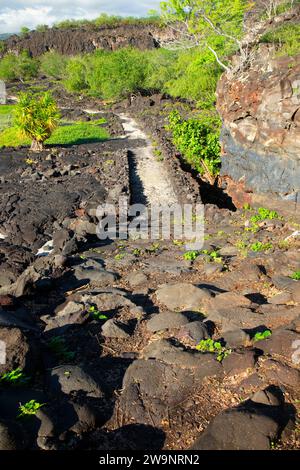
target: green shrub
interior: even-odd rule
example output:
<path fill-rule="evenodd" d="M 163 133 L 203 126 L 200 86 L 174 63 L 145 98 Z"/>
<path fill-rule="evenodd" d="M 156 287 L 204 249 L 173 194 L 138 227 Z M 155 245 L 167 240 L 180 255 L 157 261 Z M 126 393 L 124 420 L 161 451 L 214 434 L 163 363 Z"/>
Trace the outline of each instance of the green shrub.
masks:
<path fill-rule="evenodd" d="M 261 39 L 261 42 L 266 43 L 272 43 L 277 45 L 278 49 L 277 55 L 282 56 L 289 55 L 287 56 L 292 56 L 300 53 L 300 24 L 284 24 L 266 33 Z"/>
<path fill-rule="evenodd" d="M 77 29 L 85 26 L 90 24 L 91 23 L 87 20 L 75 20 L 72 19 L 68 20 L 64 20 L 60 22 L 55 23 L 53 27 L 56 29 Z"/>
<path fill-rule="evenodd" d="M 219 172 L 221 159 L 220 158 L 220 145 L 219 141 L 220 133 L 220 122 L 219 118 L 203 114 L 197 118 L 183 119 L 178 111 L 172 111 L 169 116 L 169 124 L 168 128 L 172 134 L 172 139 L 174 144 L 183 155 L 187 162 L 202 175 L 211 176 L 216 176 Z"/>
<path fill-rule="evenodd" d="M 40 59 L 40 70 L 45 76 L 56 79 L 61 79 L 65 77 L 68 60 L 66 57 L 54 51 L 52 51 L 44 54 Z"/>
<path fill-rule="evenodd" d="M 16 78 L 22 81 L 29 80 L 30 80 L 38 76 L 39 70 L 39 62 L 37 59 L 31 58 L 28 52 L 24 51 L 17 57 L 15 65 L 15 70 Z"/>
<path fill-rule="evenodd" d="M 0 60 L 0 79 L 2 79 L 6 81 L 10 81 L 16 79 L 16 73 L 15 69 L 16 57 L 14 54 L 7 54 L 5 57 Z"/>
<path fill-rule="evenodd" d="M 20 36 L 22 37 L 26 37 L 30 31 L 30 29 L 28 27 L 24 26 L 22 28 L 21 26 Z"/>
<path fill-rule="evenodd" d="M 23 51 L 18 57 L 13 54 L 8 54 L 3 57 L 0 61 L 0 78 L 7 81 L 15 80 L 17 79 L 22 81 L 29 80 L 36 77 L 39 71 L 39 60 L 31 58 L 27 51 Z"/>
<path fill-rule="evenodd" d="M 49 26 L 45 24 L 41 24 L 37 26 L 36 27 L 36 31 L 39 32 L 47 32 L 45 31 L 49 30 Z"/>
<path fill-rule="evenodd" d="M 88 89 L 87 76 L 87 71 L 84 59 L 78 58 L 73 58 L 68 61 L 66 68 L 66 78 L 64 82 L 67 89 L 72 92 L 81 92 Z"/>
<path fill-rule="evenodd" d="M 91 90 L 100 89 L 102 97 L 105 99 L 118 99 L 123 98 L 143 88 L 146 74 L 146 60 L 140 51 L 133 49 L 128 49 L 120 49 L 112 53 L 104 54 L 97 59 L 99 63 L 97 73 L 97 80 L 94 79 L 91 84 Z"/>
<path fill-rule="evenodd" d="M 221 74 L 221 69 L 216 63 L 211 53 L 196 48 L 189 51 L 182 51 L 177 54 L 177 58 L 172 67 L 172 75 L 168 80 L 165 86 L 165 91 L 174 97 L 179 97 L 191 100 L 197 101 L 202 108 L 209 108 L 214 105 L 216 98 L 215 93 L 218 80 Z"/>

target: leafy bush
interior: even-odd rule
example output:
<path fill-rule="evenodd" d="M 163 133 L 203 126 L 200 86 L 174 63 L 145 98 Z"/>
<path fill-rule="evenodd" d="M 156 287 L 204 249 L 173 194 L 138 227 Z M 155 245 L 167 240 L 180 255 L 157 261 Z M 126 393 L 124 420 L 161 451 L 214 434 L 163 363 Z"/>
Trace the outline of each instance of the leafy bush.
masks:
<path fill-rule="evenodd" d="M 40 70 L 45 76 L 56 79 L 61 79 L 65 77 L 66 73 L 66 68 L 68 63 L 68 59 L 64 56 L 54 51 L 52 51 L 44 54 L 40 59 Z"/>
<path fill-rule="evenodd" d="M 197 48 L 187 51 L 182 51 L 177 53 L 177 57 L 172 66 L 170 76 L 164 87 L 166 92 L 172 96 L 198 101 L 200 108 L 209 108 L 214 105 L 216 98 L 215 93 L 218 80 L 221 74 L 221 69 L 214 60 L 213 56 L 210 52 L 206 52 Z"/>
<path fill-rule="evenodd" d="M 56 23 L 52 26 L 56 29 L 77 29 L 90 24 L 91 23 L 87 20 L 75 20 L 72 19 L 68 20 L 64 20 Z"/>
<path fill-rule="evenodd" d="M 46 32 L 49 28 L 49 26 L 45 24 L 41 24 L 37 26 L 36 27 L 36 31 L 39 32 Z"/>
<path fill-rule="evenodd" d="M 145 80 L 147 63 L 142 53 L 135 49 L 128 49 L 124 48 L 111 53 L 103 53 L 95 57 L 93 61 L 89 65 L 89 83 L 92 92 L 100 91 L 101 95 L 104 99 L 118 99 L 123 98 L 143 88 Z M 95 61 L 97 65 L 94 69 Z"/>
<path fill-rule="evenodd" d="M 147 17 L 142 18 L 130 17 L 124 17 L 102 13 L 96 18 L 92 20 L 82 19 L 84 20 L 65 20 L 54 24 L 54 28 L 59 29 L 78 29 L 84 27 L 92 28 L 104 26 L 115 27 L 125 25 L 140 25 L 155 24 L 160 25 L 161 21 L 160 16 L 156 14 L 152 14 Z"/>
<path fill-rule="evenodd" d="M 57 127 L 59 116 L 58 108 L 50 93 L 47 92 L 40 95 L 28 93 L 20 93 L 19 100 L 15 110 L 15 125 L 23 136 L 32 139 L 31 151 L 42 151 L 44 142 L 50 137 L 53 131 Z"/>
<path fill-rule="evenodd" d="M 76 92 L 80 92 L 88 89 L 87 76 L 87 71 L 86 66 L 83 59 L 79 58 L 73 58 L 68 61 L 66 68 L 66 78 L 64 82 L 66 87 L 69 91 Z"/>
<path fill-rule="evenodd" d="M 278 45 L 278 50 L 277 55 L 282 56 L 286 55 L 291 56 L 295 55 L 300 53 L 300 47 L 299 49 L 300 39 L 300 24 L 284 24 L 272 30 L 267 33 L 261 38 L 261 42 L 266 43 L 272 43 Z"/>
<path fill-rule="evenodd" d="M 6 81 L 8 81 L 16 79 L 15 64 L 16 60 L 16 56 L 13 54 L 7 54 L 5 57 L 0 60 L 0 79 L 2 79 Z"/>
<path fill-rule="evenodd" d="M 0 61 L 0 78 L 4 80 L 9 81 L 18 79 L 22 81 L 31 79 L 37 76 L 39 71 L 39 63 L 37 59 L 34 59 L 29 56 L 28 52 L 24 51 L 18 56 L 13 55 L 15 54 L 8 54 L 3 57 Z"/>
<path fill-rule="evenodd" d="M 30 80 L 33 78 L 37 77 L 37 76 L 39 72 L 39 62 L 37 59 L 31 58 L 28 52 L 24 51 L 15 59 L 15 65 L 14 67 L 16 78 L 22 81 L 26 80 Z"/>
<path fill-rule="evenodd" d="M 178 111 L 172 111 L 169 116 L 169 124 L 168 128 L 172 134 L 172 139 L 174 144 L 183 155 L 187 162 L 202 175 L 205 175 L 209 178 L 216 176 L 219 172 L 221 159 L 220 158 L 220 145 L 219 141 L 220 133 L 220 122 L 219 118 L 203 114 L 196 118 L 183 119 Z"/>
<path fill-rule="evenodd" d="M 21 26 L 20 36 L 22 37 L 26 37 L 30 31 L 30 29 L 28 27 L 24 26 L 22 28 Z"/>

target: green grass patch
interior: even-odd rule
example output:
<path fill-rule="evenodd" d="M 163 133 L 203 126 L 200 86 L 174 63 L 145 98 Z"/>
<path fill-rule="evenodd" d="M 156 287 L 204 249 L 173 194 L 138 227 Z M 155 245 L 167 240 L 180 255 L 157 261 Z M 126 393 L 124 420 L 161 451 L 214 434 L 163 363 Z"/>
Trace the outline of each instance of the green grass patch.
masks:
<path fill-rule="evenodd" d="M 62 122 L 60 126 L 54 131 L 52 136 L 46 141 L 46 145 L 77 145 L 81 144 L 101 142 L 105 140 L 109 137 L 108 132 L 100 125 L 106 122 L 103 120 L 84 122 L 78 122 L 68 123 Z M 30 145 L 30 140 L 20 135 L 19 131 L 14 127 L 10 127 L 3 130 L 0 134 L 0 147 L 13 147 L 21 145 L 24 146 Z"/>
<path fill-rule="evenodd" d="M 5 115 L 11 115 L 15 107 L 15 105 L 0 105 L 0 116 Z"/>
<path fill-rule="evenodd" d="M 13 116 L 14 105 L 0 105 L 0 131 L 1 131 L 10 126 L 12 122 Z"/>
<path fill-rule="evenodd" d="M 261 37 L 261 42 L 266 43 L 272 43 L 278 45 L 278 50 L 277 55 L 280 56 L 286 56 L 284 55 L 292 56 L 300 53 L 300 24 L 284 24 L 270 31 Z"/>

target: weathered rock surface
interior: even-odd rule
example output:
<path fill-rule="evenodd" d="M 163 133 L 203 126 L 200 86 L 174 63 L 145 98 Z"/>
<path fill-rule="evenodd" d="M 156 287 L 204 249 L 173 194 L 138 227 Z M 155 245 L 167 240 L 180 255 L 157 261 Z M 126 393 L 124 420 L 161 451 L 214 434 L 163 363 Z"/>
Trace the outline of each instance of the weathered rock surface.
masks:
<path fill-rule="evenodd" d="M 16 35 L 9 37 L 6 42 L 6 48 L 11 51 L 18 52 L 22 50 L 28 50 L 32 56 L 39 56 L 50 50 L 54 50 L 62 54 L 73 55 L 84 53 L 90 53 L 98 49 L 111 50 L 115 50 L 122 47 L 136 47 L 142 49 L 152 49 L 158 47 L 160 42 L 166 40 L 175 39 L 175 34 L 170 28 L 163 28 L 153 25 L 121 25 L 116 27 L 103 26 L 101 27 L 74 29 L 50 29 L 44 32 L 33 32 L 21 38 Z"/>
<path fill-rule="evenodd" d="M 183 283 L 179 283 L 172 285 L 167 285 L 162 287 L 156 292 L 156 296 L 159 302 L 163 304 L 170 309 L 186 311 L 191 310 L 200 311 L 212 297 L 211 292 L 207 289 L 202 289 L 191 284 Z"/>
<path fill-rule="evenodd" d="M 100 398 L 104 395 L 100 386 L 89 374 L 84 371 L 79 366 L 67 365 L 65 366 L 61 366 L 56 368 L 51 371 L 50 380 L 50 389 L 55 393 L 61 392 L 65 394 L 69 394 L 75 392 L 84 392 L 87 396 L 96 398 Z"/>
<path fill-rule="evenodd" d="M 218 108 L 224 123 L 222 138 L 223 149 L 222 168 L 222 175 L 228 179 L 228 192 L 234 197 L 234 202 L 240 205 L 246 202 L 264 202 L 268 206 L 272 205 L 272 194 L 275 203 L 278 198 L 284 199 L 286 210 L 289 201 L 294 203 L 298 201 L 299 197 L 300 166 L 299 162 L 300 140 L 300 101 L 299 88 L 300 56 L 292 57 L 273 58 L 267 50 L 261 49 L 258 54 L 262 59 L 252 66 L 250 71 L 246 71 L 243 75 L 232 80 L 223 75 L 218 87 Z M 257 197 L 250 194 L 252 192 L 256 193 Z"/>
<path fill-rule="evenodd" d="M 254 395 L 254 401 L 250 400 L 244 404 L 232 409 L 227 410 L 216 417 L 196 442 L 193 446 L 193 450 L 266 450 L 270 449 L 270 443 L 277 437 L 281 427 L 283 415 L 283 410 L 282 403 L 274 397 L 270 400 L 270 394 L 259 395 Z"/>

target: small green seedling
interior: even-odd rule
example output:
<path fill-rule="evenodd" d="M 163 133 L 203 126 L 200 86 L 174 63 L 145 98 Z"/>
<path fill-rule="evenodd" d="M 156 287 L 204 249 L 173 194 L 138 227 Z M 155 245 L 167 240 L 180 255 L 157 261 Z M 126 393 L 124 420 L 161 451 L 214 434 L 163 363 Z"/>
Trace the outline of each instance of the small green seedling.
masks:
<path fill-rule="evenodd" d="M 211 250 L 213 251 L 207 250 L 202 250 L 200 253 L 207 255 L 209 258 L 209 262 L 223 263 L 222 262 L 222 258 L 217 250 Z"/>
<path fill-rule="evenodd" d="M 222 346 L 222 344 L 211 339 L 206 339 L 208 340 L 202 340 L 196 347 L 197 350 L 203 353 L 213 353 L 217 354 L 217 358 L 216 356 L 217 361 L 221 362 L 227 357 L 231 354 L 232 351 Z"/>
<path fill-rule="evenodd" d="M 135 250 L 134 248 L 133 254 L 134 256 L 139 257 L 143 254 L 142 250 L 137 248 Z"/>
<path fill-rule="evenodd" d="M 37 163 L 36 161 L 30 158 L 26 158 L 25 161 L 26 164 L 31 166 L 35 164 L 36 163 Z"/>
<path fill-rule="evenodd" d="M 122 260 L 125 256 L 125 253 L 120 253 L 115 256 L 115 260 L 120 261 L 118 260 Z"/>
<path fill-rule="evenodd" d="M 183 256 L 183 257 L 186 261 L 190 261 L 193 262 L 200 256 L 200 252 L 198 251 L 190 251 L 186 252 Z"/>
<path fill-rule="evenodd" d="M 93 318 L 94 319 L 99 321 L 103 320 L 107 320 L 108 318 L 107 316 L 98 310 L 93 306 L 92 306 L 89 308 L 89 312 Z"/>
<path fill-rule="evenodd" d="M 255 224 L 256 223 L 261 221 L 268 220 L 278 219 L 279 217 L 278 213 L 275 211 L 271 211 L 265 208 L 262 207 L 258 209 L 258 213 L 255 215 L 251 217 L 250 221 Z"/>
<path fill-rule="evenodd" d="M 202 340 L 195 348 L 201 352 L 212 352 L 212 353 L 221 351 L 222 350 L 222 346 L 220 342 L 215 342 L 215 341 L 211 339 L 206 339 L 208 340 Z"/>
<path fill-rule="evenodd" d="M 271 337 L 272 333 L 270 330 L 266 330 L 263 332 L 257 332 L 254 337 L 253 341 L 256 342 L 264 340 L 270 337 Z"/>
<path fill-rule="evenodd" d="M 173 240 L 173 244 L 176 246 L 181 247 L 184 245 L 184 241 L 178 240 Z"/>
<path fill-rule="evenodd" d="M 290 276 L 292 278 L 290 279 L 296 280 L 300 280 L 300 270 L 296 271 Z"/>
<path fill-rule="evenodd" d="M 32 416 L 36 415 L 37 411 L 45 405 L 45 404 L 38 403 L 36 400 L 30 400 L 30 401 L 26 403 L 23 405 L 20 404 L 19 409 L 19 413 L 17 417 L 20 418 L 29 417 L 27 416 Z"/>
<path fill-rule="evenodd" d="M 212 235 L 208 234 L 204 236 L 204 240 L 207 241 L 211 239 L 212 237 Z"/>
<path fill-rule="evenodd" d="M 60 337 L 57 336 L 52 338 L 47 343 L 50 350 L 61 360 L 73 360 L 75 356 L 75 353 L 68 350 L 65 343 L 64 339 Z"/>
<path fill-rule="evenodd" d="M 156 253 L 158 252 L 160 248 L 160 244 L 158 243 L 153 243 L 146 251 L 149 253 Z"/>
<path fill-rule="evenodd" d="M 245 227 L 245 230 L 246 232 L 257 233 L 260 229 L 259 225 L 255 223 L 254 222 L 251 226 L 247 227 Z"/>
<path fill-rule="evenodd" d="M 4 374 L 0 377 L 0 382 L 4 382 L 11 385 L 20 385 L 25 383 L 28 382 L 29 378 L 24 374 L 21 368 L 18 368 Z"/>
<path fill-rule="evenodd" d="M 261 242 L 256 242 L 250 246 L 250 249 L 254 252 L 259 252 L 271 250 L 273 247 L 274 246 L 270 243 L 265 243 L 265 244 Z"/>

